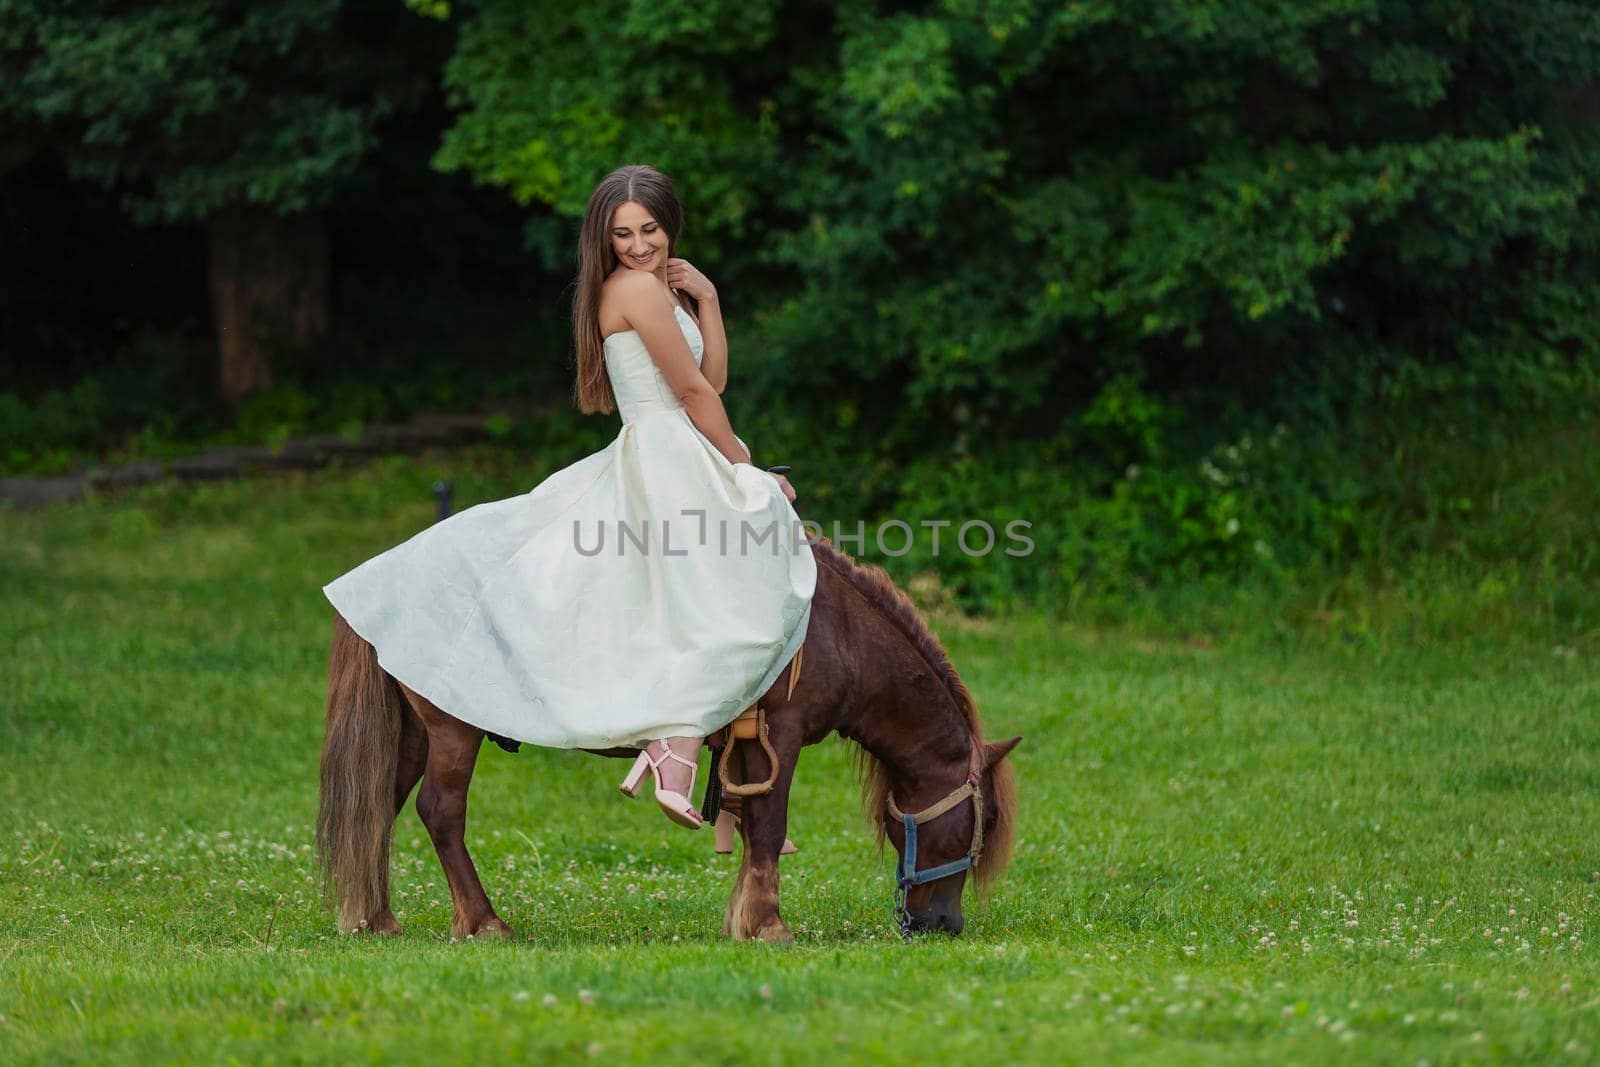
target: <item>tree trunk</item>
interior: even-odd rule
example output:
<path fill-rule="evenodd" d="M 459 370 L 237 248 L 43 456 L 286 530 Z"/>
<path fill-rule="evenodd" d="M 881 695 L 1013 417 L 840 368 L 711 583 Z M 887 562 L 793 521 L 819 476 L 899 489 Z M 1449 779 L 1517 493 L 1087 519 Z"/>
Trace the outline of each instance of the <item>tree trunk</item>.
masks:
<path fill-rule="evenodd" d="M 249 392 L 272 384 L 270 352 L 278 345 L 306 345 L 323 336 L 327 323 L 329 255 L 323 216 L 318 212 L 284 216 L 255 207 L 234 207 L 221 212 L 209 221 L 209 283 L 220 359 L 219 396 L 231 409 Z"/>

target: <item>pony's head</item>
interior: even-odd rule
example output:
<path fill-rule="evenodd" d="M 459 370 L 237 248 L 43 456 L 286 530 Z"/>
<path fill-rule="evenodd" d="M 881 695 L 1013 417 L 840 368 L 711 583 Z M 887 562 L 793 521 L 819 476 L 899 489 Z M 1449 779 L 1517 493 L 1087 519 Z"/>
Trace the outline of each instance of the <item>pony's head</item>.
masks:
<path fill-rule="evenodd" d="M 1004 742 L 979 745 L 981 765 L 976 800 L 966 795 L 950 804 L 949 799 L 965 793 L 965 781 L 954 781 L 945 796 L 920 810 L 933 814 L 917 823 L 914 871 L 924 874 L 974 855 L 971 873 L 979 894 L 987 892 L 1009 861 L 1014 835 L 1015 797 L 1011 768 L 1004 758 L 1022 739 L 1017 736 Z M 960 934 L 964 928 L 963 897 L 968 871 L 964 869 L 908 888 L 904 904 L 909 931 Z M 882 788 L 882 797 L 868 800 L 880 843 L 887 838 L 898 854 L 897 871 L 904 867 L 907 855 L 907 829 L 891 809 L 887 776 L 880 765 L 874 768 L 874 795 Z"/>
<path fill-rule="evenodd" d="M 927 871 L 973 854 L 970 872 L 980 894 L 987 891 L 1007 865 L 1012 850 L 1016 805 L 1012 772 L 1006 757 L 1021 739 L 987 744 L 975 701 L 941 645 L 912 602 L 882 568 L 855 560 L 821 536 L 809 539 L 815 558 L 823 570 L 858 594 L 843 600 L 861 619 L 846 646 L 859 661 L 852 669 L 894 679 L 894 684 L 879 686 L 871 702 L 844 702 L 845 714 L 855 718 L 837 725 L 840 733 L 861 742 L 855 751 L 865 814 L 875 829 L 879 847 L 890 839 L 905 864 L 906 827 L 890 814 L 890 793 L 906 813 L 927 813 L 917 826 L 915 871 Z M 960 932 L 964 925 L 961 902 L 969 870 L 964 869 L 908 888 L 905 904 L 911 929 Z M 981 805 L 975 805 L 963 787 L 975 781 Z"/>

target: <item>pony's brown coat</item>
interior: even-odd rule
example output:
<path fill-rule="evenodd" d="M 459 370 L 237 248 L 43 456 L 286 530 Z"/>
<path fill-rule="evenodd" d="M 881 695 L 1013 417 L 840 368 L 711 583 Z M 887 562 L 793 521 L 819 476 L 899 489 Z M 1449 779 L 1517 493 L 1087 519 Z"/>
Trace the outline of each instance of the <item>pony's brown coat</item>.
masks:
<path fill-rule="evenodd" d="M 842 578 L 902 634 L 942 682 L 976 742 L 983 746 L 982 721 L 971 693 L 955 669 L 938 638 L 930 630 L 910 598 L 881 567 L 858 561 L 841 551 L 824 536 L 809 539 L 815 560 Z M 1013 845 L 1016 804 L 1014 782 L 1009 764 L 1003 760 L 987 768 L 982 786 L 987 800 L 994 804 L 994 824 L 985 831 L 984 849 L 973 872 L 979 889 L 988 889 L 1008 865 Z M 855 748 L 855 764 L 862 781 L 863 812 L 875 828 L 880 849 L 886 834 L 887 797 L 891 785 L 885 767 L 864 748 Z"/>

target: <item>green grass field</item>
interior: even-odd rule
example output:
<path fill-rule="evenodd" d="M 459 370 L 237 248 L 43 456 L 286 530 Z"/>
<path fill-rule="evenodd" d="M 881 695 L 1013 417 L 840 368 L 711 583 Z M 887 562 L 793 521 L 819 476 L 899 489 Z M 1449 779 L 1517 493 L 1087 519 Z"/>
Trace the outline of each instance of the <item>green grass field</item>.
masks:
<path fill-rule="evenodd" d="M 5 675 L 0 792 L 8 837 L 0 851 L 0 1059 L 7 1063 L 602 1060 L 661 1063 L 950 1061 L 988 1055 L 1000 1062 L 1595 1062 L 1600 1055 L 1600 965 L 1591 942 L 1600 888 L 1600 675 L 1589 656 L 1507 631 L 1458 644 L 1257 639 L 1259 619 L 1199 642 L 1134 628 L 1072 629 L 1039 618 L 935 623 L 996 739 L 1018 733 L 1019 842 L 1013 866 L 989 901 L 968 900 L 967 935 L 902 945 L 889 935 L 890 857 L 875 854 L 842 742 L 808 749 L 798 773 L 791 832 L 803 851 L 783 861 L 784 915 L 798 936 L 792 947 L 725 943 L 719 929 L 735 862 L 614 788 L 626 765 L 573 752 L 486 749 L 472 795 L 468 839 L 493 901 L 519 936 L 509 943 L 450 943 L 446 884 L 413 810 L 401 815 L 395 873 L 401 940 L 339 937 L 316 897 L 311 842 L 330 612 L 319 585 L 432 520 L 432 478 L 455 478 L 458 506 L 525 490 L 540 474 L 488 450 L 226 485 L 154 487 L 124 499 L 0 517 L 0 656 Z"/>

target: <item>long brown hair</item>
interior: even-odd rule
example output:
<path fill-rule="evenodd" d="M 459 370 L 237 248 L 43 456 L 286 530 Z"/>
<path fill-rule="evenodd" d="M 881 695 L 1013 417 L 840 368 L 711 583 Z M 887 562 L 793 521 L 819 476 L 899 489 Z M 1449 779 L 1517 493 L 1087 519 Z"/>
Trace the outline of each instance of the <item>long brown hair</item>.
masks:
<path fill-rule="evenodd" d="M 668 234 L 668 257 L 674 256 L 683 221 L 683 209 L 669 178 L 648 164 L 622 165 L 604 177 L 591 194 L 581 229 L 572 316 L 576 357 L 575 401 L 581 413 L 611 413 L 615 408 L 615 398 L 604 364 L 603 340 L 598 319 L 598 307 L 602 284 L 618 264 L 609 233 L 616 210 L 629 201 L 640 203 Z M 686 294 L 678 294 L 692 313 L 699 310 Z"/>

